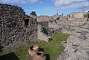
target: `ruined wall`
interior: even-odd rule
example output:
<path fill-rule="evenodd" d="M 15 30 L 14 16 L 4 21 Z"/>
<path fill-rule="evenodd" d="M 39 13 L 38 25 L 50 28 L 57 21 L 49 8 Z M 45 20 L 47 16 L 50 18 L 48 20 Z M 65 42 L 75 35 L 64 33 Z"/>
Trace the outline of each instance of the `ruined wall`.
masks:
<path fill-rule="evenodd" d="M 17 43 L 25 42 L 23 41 L 29 40 L 31 39 L 29 37 L 33 34 L 32 31 L 35 31 L 35 34 L 37 30 L 36 29 L 36 25 L 37 27 L 36 23 L 36 19 L 33 18 L 29 16 L 27 19 L 29 21 L 26 21 L 27 14 L 26 16 L 22 8 L 15 6 L 4 4 L 0 4 L 0 45 L 2 45 L 4 47 L 14 47 L 18 44 Z M 36 35 L 33 35 L 33 37 L 30 37 L 32 38 Z M 27 23 L 27 27 L 26 25 Z M 29 23 L 29 27 L 28 25 Z"/>
<path fill-rule="evenodd" d="M 54 19 L 53 20 L 54 16 L 50 19 L 50 17 L 48 21 L 49 25 L 48 27 L 56 32 L 56 30 L 60 31 L 61 29 L 62 32 L 66 32 L 70 34 L 69 38 L 68 38 L 66 43 L 64 45 L 65 48 L 63 53 L 60 55 L 59 54 L 59 58 L 56 60 L 89 60 L 89 19 L 84 17 L 81 17 L 81 19 L 78 15 L 75 17 L 63 16 L 61 17 L 59 16 Z M 43 19 L 42 22 L 43 24 Z M 77 18 L 78 17 L 80 18 Z"/>
<path fill-rule="evenodd" d="M 79 26 L 84 25 L 87 20 L 88 19 L 83 17 L 82 18 L 77 18 L 77 15 L 76 18 L 71 16 L 48 16 L 48 17 L 47 16 L 45 17 L 45 16 L 40 16 L 40 18 L 38 18 L 38 20 L 37 20 L 39 22 L 40 21 L 40 23 L 45 23 L 45 21 L 48 22 L 48 27 L 50 31 L 52 33 L 52 32 L 62 31 L 62 32 L 65 32 L 65 31 L 71 31 L 80 26 Z M 83 13 L 80 13 L 80 15 Z M 77 13 L 76 13 L 77 14 Z M 41 19 L 40 19 L 41 18 Z"/>
<path fill-rule="evenodd" d="M 74 12 L 70 14 L 70 17 L 75 18 L 84 18 L 84 15 L 87 13 L 85 12 Z"/>
<path fill-rule="evenodd" d="M 26 39 L 25 40 L 30 40 L 31 42 L 35 42 L 37 40 L 37 19 L 36 19 L 36 16 L 31 16 L 31 17 L 30 16 L 25 16 L 24 22 L 27 22 L 27 23 L 24 23 L 24 25 L 25 26 L 24 29 L 26 30 L 26 34 L 25 34 L 26 35 Z M 26 26 L 26 24 L 28 25 Z M 28 22 L 27 21 L 28 21 Z M 27 23 L 28 23 L 28 24 Z"/>

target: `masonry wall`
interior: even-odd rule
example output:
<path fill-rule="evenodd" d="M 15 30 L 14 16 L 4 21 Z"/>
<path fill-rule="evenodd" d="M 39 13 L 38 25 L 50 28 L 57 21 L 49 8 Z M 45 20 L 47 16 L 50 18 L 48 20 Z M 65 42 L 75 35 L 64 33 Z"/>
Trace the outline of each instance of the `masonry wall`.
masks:
<path fill-rule="evenodd" d="M 0 4 L 0 45 L 4 47 L 4 48 L 7 47 L 13 47 L 18 46 L 17 43 L 19 43 L 24 42 L 28 40 L 28 41 L 34 38 L 35 37 L 37 36 L 35 35 L 33 35 L 33 32 L 34 30 L 36 34 L 37 29 L 36 28 L 37 24 L 36 26 L 37 22 L 36 24 L 36 18 L 33 18 L 29 16 L 27 18 L 27 14 L 26 16 L 22 8 L 15 6 L 4 4 Z M 25 22 L 26 18 L 30 21 L 27 21 L 27 24 L 30 24 L 26 26 L 25 23 L 26 25 L 26 20 Z M 33 36 L 31 37 L 32 34 Z M 36 41 L 36 38 L 35 39 Z"/>
<path fill-rule="evenodd" d="M 48 27 L 51 33 L 54 32 L 61 31 L 59 32 L 71 31 L 75 28 L 85 24 L 85 23 L 87 20 L 88 19 L 84 17 L 80 18 L 76 18 L 79 17 L 79 16 L 74 17 L 70 16 L 50 16 L 49 18 L 45 17 L 42 17 L 41 15 L 41 19 L 38 19 L 38 23 L 40 20 L 40 23 L 45 23 L 45 19 L 47 23 L 48 21 Z M 75 15 L 79 15 L 80 14 L 80 17 L 82 15 L 83 17 L 83 14 L 81 13 L 76 13 Z"/>

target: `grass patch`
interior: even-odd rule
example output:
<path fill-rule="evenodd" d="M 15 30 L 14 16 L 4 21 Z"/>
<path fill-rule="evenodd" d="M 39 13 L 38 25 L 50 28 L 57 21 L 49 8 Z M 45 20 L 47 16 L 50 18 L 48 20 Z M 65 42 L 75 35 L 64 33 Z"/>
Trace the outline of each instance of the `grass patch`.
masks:
<path fill-rule="evenodd" d="M 48 42 L 48 43 L 44 41 L 39 41 L 37 42 L 40 47 L 43 48 L 44 48 L 45 52 L 46 54 L 47 52 L 50 56 L 50 60 L 56 60 L 56 59 L 59 55 L 60 54 L 64 51 L 63 42 L 66 41 L 69 35 L 70 34 L 59 32 L 52 35 L 54 36 L 50 37 L 53 39 Z M 30 43 L 28 47 L 27 46 L 24 46 L 17 48 L 15 52 L 16 54 L 19 58 L 19 60 L 29 60 L 28 51 L 28 49 L 30 45 Z"/>
<path fill-rule="evenodd" d="M 47 52 L 50 56 L 50 60 L 56 60 L 56 59 L 58 56 L 60 54 L 64 51 L 63 42 L 66 41 L 69 35 L 70 34 L 59 32 L 57 33 L 56 33 L 52 36 L 52 40 L 47 43 L 47 42 L 42 41 L 38 41 L 38 45 L 42 48 L 44 48 L 46 54 Z"/>
<path fill-rule="evenodd" d="M 28 49 L 30 47 L 22 46 L 18 48 L 16 48 L 15 52 L 16 54 L 19 59 L 20 60 L 29 60 Z"/>

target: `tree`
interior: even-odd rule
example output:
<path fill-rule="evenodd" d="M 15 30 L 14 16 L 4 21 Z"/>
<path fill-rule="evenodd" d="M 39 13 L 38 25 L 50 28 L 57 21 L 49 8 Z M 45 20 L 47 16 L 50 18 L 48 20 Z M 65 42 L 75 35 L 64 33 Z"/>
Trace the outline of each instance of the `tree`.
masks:
<path fill-rule="evenodd" d="M 83 16 L 89 18 L 89 11 Z"/>
<path fill-rule="evenodd" d="M 42 27 L 42 32 L 46 34 L 47 36 L 48 34 L 48 30 L 44 27 Z"/>
<path fill-rule="evenodd" d="M 89 10 L 87 14 L 88 16 L 89 19 Z"/>
<path fill-rule="evenodd" d="M 36 12 L 34 11 L 33 11 L 29 14 L 32 15 L 37 16 Z"/>

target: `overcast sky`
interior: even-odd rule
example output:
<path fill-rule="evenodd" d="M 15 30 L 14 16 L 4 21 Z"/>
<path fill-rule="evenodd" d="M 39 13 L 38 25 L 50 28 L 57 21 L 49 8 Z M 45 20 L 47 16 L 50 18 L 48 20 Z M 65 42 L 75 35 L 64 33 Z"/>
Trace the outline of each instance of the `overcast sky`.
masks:
<path fill-rule="evenodd" d="M 54 15 L 58 12 L 56 11 L 59 10 L 59 13 L 62 14 L 62 12 L 65 16 L 66 15 L 73 12 L 84 12 L 89 10 L 89 0 L 0 0 L 0 3 L 4 4 L 8 4 L 15 5 L 22 7 L 26 13 L 26 14 L 30 14 L 31 11 L 36 11 L 37 15 Z"/>

